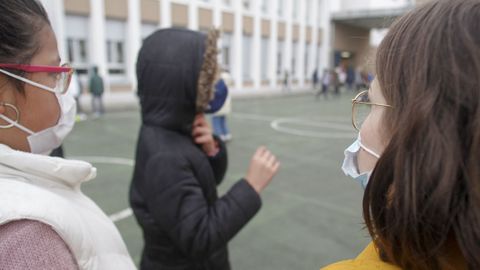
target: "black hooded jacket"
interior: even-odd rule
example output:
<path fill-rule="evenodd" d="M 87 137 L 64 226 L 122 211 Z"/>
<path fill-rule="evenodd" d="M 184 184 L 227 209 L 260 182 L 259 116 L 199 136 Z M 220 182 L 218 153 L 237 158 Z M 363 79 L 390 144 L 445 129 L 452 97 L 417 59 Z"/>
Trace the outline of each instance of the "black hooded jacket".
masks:
<path fill-rule="evenodd" d="M 138 90 L 141 105 L 142 121 L 137 147 L 135 168 L 130 191 L 130 202 L 136 218 L 143 230 L 145 243 L 140 269 L 163 269 L 167 270 L 206 269 L 230 270 L 228 258 L 227 243 L 256 213 L 260 208 L 261 202 L 259 196 L 245 180 L 240 180 L 222 197 L 218 197 L 216 187 L 225 175 L 227 160 L 226 147 L 219 140 L 220 151 L 215 157 L 209 158 L 193 140 L 191 134 L 193 121 L 196 113 L 197 81 L 203 61 L 206 35 L 186 30 L 168 29 L 156 32 L 146 40 L 140 52 L 137 64 Z"/>

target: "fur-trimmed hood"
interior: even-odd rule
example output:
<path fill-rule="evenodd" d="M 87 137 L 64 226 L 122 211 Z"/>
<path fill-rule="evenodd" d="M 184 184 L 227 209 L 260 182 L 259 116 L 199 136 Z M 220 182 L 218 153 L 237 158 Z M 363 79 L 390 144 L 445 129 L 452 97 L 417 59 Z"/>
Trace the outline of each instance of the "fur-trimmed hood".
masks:
<path fill-rule="evenodd" d="M 142 118 L 143 124 L 157 126 L 171 130 L 190 134 L 193 121 L 196 113 L 201 112 L 206 108 L 213 95 L 213 86 L 216 79 L 217 61 L 217 52 L 216 43 L 218 35 L 217 31 L 212 31 L 208 34 L 182 29 L 169 28 L 157 31 L 146 39 L 138 57 L 137 65 L 138 93 L 142 110 Z"/>

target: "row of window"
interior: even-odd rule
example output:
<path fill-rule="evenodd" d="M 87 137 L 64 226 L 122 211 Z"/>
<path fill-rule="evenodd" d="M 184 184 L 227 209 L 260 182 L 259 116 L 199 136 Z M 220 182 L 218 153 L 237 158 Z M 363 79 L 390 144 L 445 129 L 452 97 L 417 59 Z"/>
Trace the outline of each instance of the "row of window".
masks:
<path fill-rule="evenodd" d="M 313 16 L 311 15 L 314 1 L 318 1 L 320 5 L 320 0 L 305 0 L 306 10 L 306 14 L 305 16 L 306 22 L 313 23 L 312 19 L 316 17 L 318 18 L 317 14 Z M 279 17 L 285 17 L 287 9 L 286 5 L 287 1 L 285 0 L 275 0 L 278 1 L 277 6 L 277 10 L 276 12 Z M 298 1 L 293 0 L 291 11 L 293 20 L 299 20 L 300 18 Z M 270 12 L 271 0 L 260 0 L 260 4 L 261 10 L 265 15 Z M 242 0 L 242 5 L 244 9 L 248 11 L 252 11 L 253 7 L 253 0 Z M 228 7 L 232 7 L 234 0 L 223 0 L 223 5 Z M 203 2 L 209 3 L 213 0 L 200 0 Z"/>
<path fill-rule="evenodd" d="M 299 46 L 298 42 L 294 42 L 292 46 L 292 61 L 291 70 L 283 70 L 283 64 L 286 48 L 285 50 L 286 43 L 283 41 L 279 41 L 277 47 L 277 55 L 276 53 L 277 61 L 276 72 L 278 76 L 284 76 L 286 72 L 294 76 L 294 79 L 298 79 L 296 67 L 297 69 L 297 61 L 299 50 Z M 253 40 L 251 36 L 244 35 L 242 39 L 242 51 L 243 55 L 242 76 L 244 81 L 252 81 L 252 75 L 253 76 L 251 67 L 252 65 Z M 232 64 L 233 54 L 235 50 L 232 40 L 233 36 L 230 34 L 224 34 L 222 37 L 222 49 L 221 64 L 226 67 L 231 71 L 237 67 Z M 270 38 L 262 38 L 260 46 L 261 53 L 260 54 L 261 59 L 260 60 L 261 66 L 260 68 L 261 80 L 265 81 L 269 79 L 269 70 L 270 56 L 269 52 L 270 46 Z M 305 44 L 304 65 L 304 75 L 308 76 L 310 62 L 315 60 L 319 63 L 319 54 L 317 54 L 317 59 L 312 59 L 310 56 L 310 49 L 309 44 Z M 316 50 L 319 51 L 319 46 Z"/>
<path fill-rule="evenodd" d="M 89 61 L 89 51 L 96 48 L 90 48 L 88 30 L 89 23 L 88 18 L 79 16 L 67 16 L 67 29 L 75 29 L 76 31 L 67 31 L 67 43 L 68 57 L 73 66 L 77 69 L 80 74 L 86 74 L 90 68 Z M 106 53 L 109 72 L 113 77 L 113 80 L 125 80 L 126 68 L 126 23 L 121 21 L 106 20 L 106 27 L 110 30 L 106 32 Z M 221 64 L 232 72 L 237 68 L 232 62 L 236 50 L 233 41 L 233 35 L 225 32 L 222 36 L 222 53 L 220 57 Z M 252 81 L 252 73 L 251 66 L 252 62 L 253 40 L 251 36 L 244 35 L 242 39 L 243 65 L 242 70 L 243 79 L 246 81 Z M 269 48 L 270 40 L 267 38 L 261 38 L 261 66 L 260 71 L 262 80 L 267 80 L 269 76 L 268 69 L 270 61 Z M 279 40 L 277 52 L 277 62 L 276 71 L 279 76 L 284 75 L 283 65 L 285 49 L 285 42 Z M 157 29 L 157 25 L 151 24 L 143 24 L 141 27 L 141 38 L 144 39 Z M 296 74 L 296 61 L 299 49 L 298 42 L 294 42 L 292 49 L 292 70 L 289 71 L 290 74 Z M 308 44 L 305 44 L 305 74 L 307 74 L 309 62 L 310 61 Z"/>

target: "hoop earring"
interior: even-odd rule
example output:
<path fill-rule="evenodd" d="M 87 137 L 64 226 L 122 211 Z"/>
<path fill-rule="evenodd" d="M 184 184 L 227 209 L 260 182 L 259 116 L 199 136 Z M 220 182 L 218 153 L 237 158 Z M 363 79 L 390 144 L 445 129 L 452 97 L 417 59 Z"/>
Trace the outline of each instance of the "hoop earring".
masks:
<path fill-rule="evenodd" d="M 18 109 L 13 105 L 8 103 L 2 102 L 0 102 L 0 106 L 4 106 L 9 108 L 13 110 L 14 111 L 16 115 L 16 119 L 11 121 L 14 122 L 7 125 L 0 125 L 0 129 L 8 129 L 13 127 L 14 125 L 14 123 L 18 123 L 20 118 L 20 113 Z M 2 118 L 7 117 L 3 115 L 1 116 L 4 116 L 0 118 Z"/>

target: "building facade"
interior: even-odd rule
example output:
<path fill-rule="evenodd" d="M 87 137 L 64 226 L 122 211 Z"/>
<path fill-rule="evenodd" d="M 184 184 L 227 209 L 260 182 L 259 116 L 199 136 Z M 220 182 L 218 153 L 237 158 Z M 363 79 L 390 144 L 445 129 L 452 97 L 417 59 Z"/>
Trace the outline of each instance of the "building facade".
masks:
<path fill-rule="evenodd" d="M 320 70 L 329 65 L 330 45 L 329 39 L 330 5 L 328 0 L 143 0 L 41 0 L 49 13 L 63 59 L 71 63 L 85 81 L 90 68 L 96 65 L 104 77 L 110 92 L 135 91 L 135 63 L 138 52 L 144 39 L 158 29 L 170 27 L 178 27 L 201 31 L 207 31 L 213 27 L 221 30 L 219 62 L 231 72 L 236 90 L 250 88 L 259 91 L 268 88 L 279 88 L 287 71 L 293 87 L 305 87 L 316 67 Z"/>

